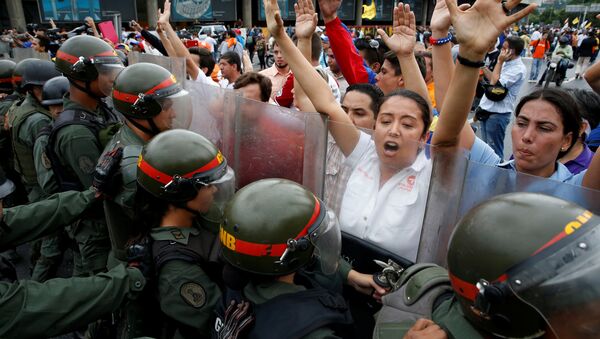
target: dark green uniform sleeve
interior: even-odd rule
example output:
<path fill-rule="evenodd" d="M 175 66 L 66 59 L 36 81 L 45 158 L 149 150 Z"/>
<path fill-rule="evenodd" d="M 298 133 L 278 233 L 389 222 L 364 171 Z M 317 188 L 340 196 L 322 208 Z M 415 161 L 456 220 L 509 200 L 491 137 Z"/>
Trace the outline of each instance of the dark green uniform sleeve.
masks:
<path fill-rule="evenodd" d="M 72 125 L 62 128 L 58 133 L 58 138 L 57 142 L 59 150 L 59 155 L 64 163 L 76 174 L 83 187 L 91 187 L 93 179 L 93 174 L 97 162 L 102 152 L 102 148 L 96 137 L 88 128 L 81 125 Z"/>
<path fill-rule="evenodd" d="M 90 207 L 95 200 L 95 194 L 92 190 L 87 190 L 82 192 L 70 191 L 54 194 L 47 199 L 42 201 L 30 204 L 4 209 L 3 224 L 0 228 L 0 252 L 10 246 L 16 246 L 52 233 L 61 228 L 75 221 L 86 209 Z"/>
<path fill-rule="evenodd" d="M 133 268 L 127 269 L 123 266 L 118 266 L 110 271 L 92 277 L 61 279 L 52 279 L 42 283 L 31 281 L 23 281 L 15 283 L 0 282 L 0 338 L 28 338 L 51 337 L 78 329 L 117 309 L 127 297 L 135 297 L 144 287 L 145 281 L 140 271 Z"/>
<path fill-rule="evenodd" d="M 221 297 L 221 293 L 218 287 L 197 264 L 190 263 L 179 260 L 174 260 L 166 263 L 161 270 L 158 281 L 160 307 L 164 314 L 176 321 L 188 327 L 199 330 L 196 333 L 203 334 L 210 333 L 210 322 L 216 305 L 219 301 Z"/>

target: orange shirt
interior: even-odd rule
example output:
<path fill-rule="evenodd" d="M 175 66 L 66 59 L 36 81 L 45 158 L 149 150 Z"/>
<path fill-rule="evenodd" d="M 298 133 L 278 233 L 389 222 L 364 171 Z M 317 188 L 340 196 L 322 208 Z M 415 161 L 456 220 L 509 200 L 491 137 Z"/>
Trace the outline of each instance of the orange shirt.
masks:
<path fill-rule="evenodd" d="M 543 58 L 546 52 L 550 47 L 550 43 L 546 40 L 535 40 L 530 43 L 530 46 L 534 46 L 534 51 L 532 55 L 533 58 L 537 58 L 538 59 Z"/>

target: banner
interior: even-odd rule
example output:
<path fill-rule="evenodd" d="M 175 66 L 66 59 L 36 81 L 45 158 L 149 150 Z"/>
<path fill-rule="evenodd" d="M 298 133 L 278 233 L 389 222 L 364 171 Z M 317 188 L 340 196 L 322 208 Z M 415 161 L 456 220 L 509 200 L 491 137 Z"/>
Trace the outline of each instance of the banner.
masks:
<path fill-rule="evenodd" d="M 233 0 L 173 0 L 171 7 L 171 21 L 177 22 L 186 21 L 233 21 L 237 20 L 237 3 Z"/>

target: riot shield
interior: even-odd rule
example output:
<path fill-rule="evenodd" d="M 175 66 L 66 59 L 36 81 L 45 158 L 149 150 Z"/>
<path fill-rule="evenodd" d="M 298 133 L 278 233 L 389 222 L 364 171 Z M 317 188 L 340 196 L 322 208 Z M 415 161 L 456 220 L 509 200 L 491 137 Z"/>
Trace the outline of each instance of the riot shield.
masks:
<path fill-rule="evenodd" d="M 192 130 L 205 136 L 219 147 L 236 173 L 236 185 L 238 189 L 252 182 L 267 178 L 285 178 L 304 185 L 318 196 L 322 196 L 324 162 L 325 158 L 326 128 L 324 117 L 316 113 L 306 113 L 244 98 L 238 95 L 233 90 L 225 89 L 196 82 L 188 81 L 186 86 L 193 100 L 193 109 Z"/>
<path fill-rule="evenodd" d="M 417 260 L 419 262 L 433 262 L 442 266 L 446 266 L 446 255 L 451 234 L 457 222 L 472 208 L 494 196 L 514 192 L 525 192 L 542 193 L 573 202 L 597 214 L 600 213 L 600 192 L 573 185 L 497 167 L 466 160 L 460 152 L 453 155 L 448 155 L 446 160 L 435 164 L 427 207 Z"/>
<path fill-rule="evenodd" d="M 144 62 L 156 64 L 161 66 L 170 71 L 176 78 L 178 83 L 183 84 L 185 83 L 187 74 L 186 71 L 186 62 L 185 58 L 177 57 L 168 57 L 160 55 L 156 55 L 145 53 L 133 52 L 128 53 L 128 61 L 130 65 L 135 63 Z"/>
<path fill-rule="evenodd" d="M 37 52 L 32 48 L 13 48 L 12 52 L 13 54 L 14 61 L 18 63 L 18 62 L 28 58 L 34 58 L 42 60 L 50 60 L 50 57 L 48 53 L 41 53 Z"/>

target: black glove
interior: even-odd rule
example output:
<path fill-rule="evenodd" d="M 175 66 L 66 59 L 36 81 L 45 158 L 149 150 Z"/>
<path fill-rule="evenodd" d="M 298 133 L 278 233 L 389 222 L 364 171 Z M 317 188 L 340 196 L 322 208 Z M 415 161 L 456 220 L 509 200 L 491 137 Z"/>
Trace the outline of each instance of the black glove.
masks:
<path fill-rule="evenodd" d="M 242 301 L 238 303 L 233 299 L 228 306 L 225 313 L 223 328 L 218 333 L 218 339 L 235 339 L 247 328 L 254 322 L 255 318 L 248 301 Z"/>
<path fill-rule="evenodd" d="M 99 160 L 94 173 L 92 186 L 96 193 L 96 197 L 110 198 L 115 196 L 118 192 L 118 190 L 121 186 L 122 179 L 120 173 L 118 174 L 123 151 L 122 147 L 117 147 L 103 155 Z"/>
<path fill-rule="evenodd" d="M 129 243 L 126 250 L 127 254 L 128 267 L 134 267 L 140 270 L 147 281 L 151 280 L 153 276 L 154 272 L 154 265 L 152 253 L 152 242 L 150 236 L 146 236 Z"/>

